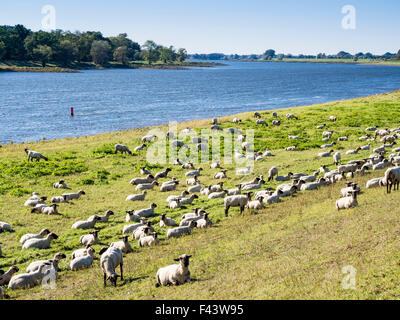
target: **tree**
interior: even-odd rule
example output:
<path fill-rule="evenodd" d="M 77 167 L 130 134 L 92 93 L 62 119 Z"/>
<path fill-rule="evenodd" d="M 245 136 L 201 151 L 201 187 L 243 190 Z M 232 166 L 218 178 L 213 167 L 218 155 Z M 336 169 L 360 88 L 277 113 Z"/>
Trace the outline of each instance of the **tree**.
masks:
<path fill-rule="evenodd" d="M 52 56 L 53 53 L 52 48 L 46 45 L 39 45 L 38 47 L 33 49 L 33 53 L 36 59 L 40 61 L 42 64 L 42 68 L 46 67 L 46 65 L 50 60 Z"/>
<path fill-rule="evenodd" d="M 187 59 L 188 55 L 186 49 L 182 48 L 179 48 L 177 54 L 177 59 L 179 63 L 183 62 Z"/>
<path fill-rule="evenodd" d="M 116 48 L 113 55 L 114 60 L 120 62 L 125 65 L 129 62 L 128 51 L 128 50 L 127 46 L 121 46 L 117 48 Z"/>
<path fill-rule="evenodd" d="M 128 38 L 126 33 L 121 33 L 123 34 L 120 34 L 116 37 L 109 37 L 110 42 L 112 47 L 114 51 L 118 48 L 121 47 L 126 47 L 127 49 L 126 55 L 129 60 L 132 60 L 138 57 L 141 50 L 140 45 L 137 43 Z"/>
<path fill-rule="evenodd" d="M 59 46 L 57 46 L 55 56 L 55 60 L 63 65 L 67 65 L 74 61 L 75 59 L 78 55 L 78 50 L 73 44 L 70 40 L 64 40 L 60 42 Z"/>
<path fill-rule="evenodd" d="M 397 59 L 400 60 L 400 49 L 397 54 Z"/>
<path fill-rule="evenodd" d="M 159 54 L 159 58 L 163 63 L 172 62 L 176 60 L 176 55 L 175 51 L 172 46 L 170 47 L 169 48 L 160 46 L 158 49 Z"/>
<path fill-rule="evenodd" d="M 97 41 L 93 41 L 90 52 L 90 54 L 92 57 L 93 62 L 98 65 L 103 65 L 110 61 L 111 46 L 110 45 L 107 41 L 99 40 L 95 40 Z"/>
<path fill-rule="evenodd" d="M 266 50 L 263 56 L 263 59 L 266 60 L 270 60 L 275 57 L 275 50 L 269 49 L 270 50 Z"/>
<path fill-rule="evenodd" d="M 4 43 L 5 42 L 0 41 L 0 60 L 5 56 L 6 52 L 6 47 Z"/>
<path fill-rule="evenodd" d="M 159 47 L 155 42 L 151 40 L 147 40 L 143 46 L 144 50 L 145 49 L 142 53 L 143 58 L 150 64 L 151 64 L 158 61 L 160 57 L 160 53 L 158 49 Z"/>

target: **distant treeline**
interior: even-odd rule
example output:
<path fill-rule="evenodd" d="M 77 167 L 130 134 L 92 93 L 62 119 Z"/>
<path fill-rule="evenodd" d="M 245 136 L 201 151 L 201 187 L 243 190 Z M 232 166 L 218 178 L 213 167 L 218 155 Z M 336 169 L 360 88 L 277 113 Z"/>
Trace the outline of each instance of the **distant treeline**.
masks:
<path fill-rule="evenodd" d="M 175 50 L 173 46 L 165 47 L 157 44 L 153 41 L 149 40 L 142 46 L 128 38 L 126 32 L 114 37 L 104 37 L 101 32 L 90 31 L 88 32 L 73 32 L 58 30 L 50 32 L 40 31 L 34 32 L 26 28 L 22 25 L 14 26 L 0 26 L 0 60 L 27 61 L 34 61 L 41 62 L 44 68 L 50 62 L 60 65 L 67 66 L 74 62 L 92 62 L 99 65 L 104 65 L 111 61 L 119 62 L 123 64 L 127 64 L 131 61 L 143 60 L 151 64 L 160 61 L 164 63 L 182 62 L 187 59 L 187 54 L 186 50 L 182 48 Z"/>
<path fill-rule="evenodd" d="M 400 59 L 400 49 L 397 54 L 388 52 L 383 55 L 374 55 L 371 53 L 364 53 L 360 52 L 353 55 L 347 52 L 343 51 L 333 55 L 331 54 L 320 53 L 317 55 L 307 55 L 301 54 L 297 55 L 277 53 L 272 49 L 270 49 L 261 54 L 239 55 L 237 54 L 226 55 L 222 53 L 200 54 L 193 54 L 188 56 L 192 59 L 211 60 L 270 60 L 275 59 L 279 60 L 288 59 L 352 59 L 356 61 L 361 59 L 392 60 L 396 59 Z"/>

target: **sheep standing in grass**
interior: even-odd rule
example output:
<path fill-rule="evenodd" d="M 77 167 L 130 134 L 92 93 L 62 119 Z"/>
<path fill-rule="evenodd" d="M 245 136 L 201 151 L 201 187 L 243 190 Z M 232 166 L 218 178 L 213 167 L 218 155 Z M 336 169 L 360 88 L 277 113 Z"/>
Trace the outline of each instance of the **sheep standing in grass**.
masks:
<path fill-rule="evenodd" d="M 98 236 L 99 230 L 95 230 L 90 233 L 90 234 L 81 236 L 79 242 L 84 246 L 91 246 L 96 244 L 99 243 L 99 239 Z"/>
<path fill-rule="evenodd" d="M 95 224 L 99 221 L 100 221 L 100 217 L 96 215 L 89 217 L 88 220 L 84 221 L 78 221 L 73 224 L 71 228 L 74 229 L 90 229 L 94 228 Z"/>
<path fill-rule="evenodd" d="M 143 150 L 145 148 L 146 148 L 147 145 L 144 143 L 143 144 L 134 148 L 134 151 L 137 152 Z"/>
<path fill-rule="evenodd" d="M 386 171 L 383 179 L 382 180 L 382 184 L 385 184 L 387 187 L 387 193 L 390 193 L 393 186 L 395 191 L 397 186 L 397 190 L 399 190 L 400 180 L 400 167 L 393 167 L 395 168 L 391 168 Z"/>
<path fill-rule="evenodd" d="M 75 271 L 91 267 L 93 263 L 94 258 L 94 254 L 95 252 L 93 248 L 90 247 L 86 249 L 85 248 L 84 255 L 74 258 L 70 263 L 70 270 Z"/>
<path fill-rule="evenodd" d="M 34 248 L 41 249 L 46 249 L 50 248 L 51 242 L 54 239 L 58 239 L 58 236 L 54 233 L 49 233 L 46 238 L 40 239 L 30 239 L 26 241 L 25 242 L 22 247 L 24 249 Z"/>
<path fill-rule="evenodd" d="M 336 201 L 336 208 L 338 211 L 342 209 L 347 209 L 355 207 L 358 205 L 357 196 L 358 191 L 352 191 L 350 196 L 342 198 Z"/>
<path fill-rule="evenodd" d="M 122 252 L 127 254 L 128 253 L 133 252 L 131 245 L 128 240 L 128 236 L 123 236 L 121 241 L 114 242 L 110 244 L 111 247 L 115 247 L 119 248 Z"/>
<path fill-rule="evenodd" d="M 12 277 L 9 283 L 8 288 L 12 290 L 19 289 L 26 289 L 31 288 L 37 285 L 41 282 L 49 268 L 50 268 L 50 264 L 46 263 L 48 264 L 42 264 L 37 271 L 31 273 L 19 274 L 15 276 Z"/>
<path fill-rule="evenodd" d="M 229 196 L 225 198 L 224 199 L 225 216 L 228 216 L 228 214 L 230 207 L 240 207 L 240 213 L 242 214 L 243 212 L 245 207 L 250 200 L 251 202 L 251 193 L 247 193 L 246 195 L 239 195 Z"/>
<path fill-rule="evenodd" d="M 268 172 L 268 182 L 270 182 L 274 177 L 278 175 L 278 171 L 279 172 L 277 167 L 273 166 L 275 167 L 270 168 Z"/>
<path fill-rule="evenodd" d="M 154 246 L 160 243 L 159 242 L 159 241 L 157 232 L 154 232 L 149 235 L 141 238 L 139 239 L 138 243 L 140 247 L 149 246 Z"/>
<path fill-rule="evenodd" d="M 40 153 L 35 151 L 29 150 L 26 147 L 24 150 L 25 152 L 28 156 L 28 161 L 31 161 L 36 160 L 38 162 L 42 159 L 46 161 L 49 159 Z"/>
<path fill-rule="evenodd" d="M 133 194 L 129 195 L 126 197 L 126 201 L 144 201 L 147 193 L 145 189 L 141 194 Z"/>
<path fill-rule="evenodd" d="M 341 159 L 341 153 L 339 152 L 335 152 L 333 156 L 333 158 L 335 165 L 338 165 L 340 163 Z"/>
<path fill-rule="evenodd" d="M 118 144 L 116 144 L 115 147 L 115 154 L 118 154 L 116 153 L 121 152 L 123 154 L 127 154 L 132 155 L 132 153 L 126 145 Z"/>
<path fill-rule="evenodd" d="M 49 260 L 45 260 L 35 261 L 29 264 L 30 265 L 26 268 L 26 272 L 30 273 L 33 272 L 37 271 L 40 267 L 40 266 L 44 264 L 48 264 L 52 265 L 55 271 L 58 272 L 60 271 L 58 267 L 60 260 L 67 258 L 65 257 L 67 256 L 63 253 L 61 253 L 59 252 L 54 255 L 53 259 Z"/>
<path fill-rule="evenodd" d="M 16 266 L 11 266 L 8 271 L 4 273 L 0 273 L 0 286 L 9 284 L 10 281 L 14 274 L 18 272 L 19 270 L 20 269 Z"/>
<path fill-rule="evenodd" d="M 48 235 L 50 233 L 51 233 L 49 229 L 43 229 L 37 234 L 26 234 L 21 237 L 19 242 L 23 244 L 25 242 L 30 239 L 41 239 Z"/>
<path fill-rule="evenodd" d="M 106 286 L 106 281 L 109 280 L 116 288 L 117 279 L 118 275 L 116 274 L 115 269 L 119 264 L 120 268 L 121 274 L 120 278 L 123 280 L 123 258 L 122 251 L 118 248 L 114 247 L 110 247 L 107 249 L 102 249 L 100 252 L 101 256 L 100 260 L 100 264 L 104 277 L 104 286 Z"/>
<path fill-rule="evenodd" d="M 159 269 L 156 274 L 157 284 L 156 282 L 156 287 L 162 286 L 175 285 L 179 285 L 183 284 L 187 282 L 191 282 L 190 276 L 190 272 L 188 268 L 189 266 L 189 259 L 193 256 L 184 254 L 178 258 L 173 260 L 179 262 L 179 264 L 175 264 Z"/>

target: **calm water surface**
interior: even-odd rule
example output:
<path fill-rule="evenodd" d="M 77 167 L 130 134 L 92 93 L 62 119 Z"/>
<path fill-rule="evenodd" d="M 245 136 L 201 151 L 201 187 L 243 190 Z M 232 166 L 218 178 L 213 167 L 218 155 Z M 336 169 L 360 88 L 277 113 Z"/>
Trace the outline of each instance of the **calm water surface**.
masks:
<path fill-rule="evenodd" d="M 190 68 L 186 70 L 92 70 L 74 74 L 52 73 L 0 73 L 0 143 L 31 141 L 36 141 L 45 137 L 49 139 L 100 133 L 167 123 L 173 120 L 180 121 L 223 116 L 248 111 L 292 107 L 363 96 L 400 89 L 400 67 L 328 64 L 228 62 L 228 66 L 223 66 L 212 68 Z M 75 117 L 69 117 L 69 107 L 75 108 Z"/>

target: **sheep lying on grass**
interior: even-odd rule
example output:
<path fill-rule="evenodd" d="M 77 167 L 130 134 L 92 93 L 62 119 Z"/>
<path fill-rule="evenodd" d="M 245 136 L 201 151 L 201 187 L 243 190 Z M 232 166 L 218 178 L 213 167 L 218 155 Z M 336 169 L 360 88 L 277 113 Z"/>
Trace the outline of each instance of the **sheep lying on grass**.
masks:
<path fill-rule="evenodd" d="M 70 263 L 70 270 L 75 271 L 91 267 L 93 263 L 94 258 L 94 254 L 95 252 L 93 248 L 90 247 L 84 251 L 84 255 L 74 258 Z"/>
<path fill-rule="evenodd" d="M 124 236 L 120 239 L 122 239 L 122 241 L 113 242 L 109 245 L 112 247 L 115 247 L 120 249 L 123 253 L 128 253 L 133 252 L 131 245 L 128 240 L 128 236 Z"/>
<path fill-rule="evenodd" d="M 5 272 L 0 273 L 0 286 L 9 284 L 10 281 L 14 274 L 18 272 L 19 270 L 20 269 L 16 266 L 11 266 L 8 271 L 4 273 Z"/>
<path fill-rule="evenodd" d="M 139 239 L 138 243 L 140 247 L 149 246 L 154 246 L 160 243 L 159 242 L 159 241 L 157 232 L 154 232 L 149 235 L 141 238 Z"/>
<path fill-rule="evenodd" d="M 26 289 L 31 288 L 39 284 L 42 280 L 51 266 L 50 263 L 45 263 L 40 266 L 37 271 L 29 273 L 21 274 L 12 277 L 9 283 L 8 288 L 12 290 L 19 289 Z"/>
<path fill-rule="evenodd" d="M 48 235 L 50 232 L 50 230 L 48 229 L 43 229 L 37 234 L 26 234 L 21 237 L 19 242 L 23 244 L 25 242 L 30 239 L 41 239 Z"/>
<path fill-rule="evenodd" d="M 179 285 L 183 284 L 187 282 L 191 282 L 190 276 L 190 272 L 188 268 L 189 266 L 189 259 L 193 256 L 184 254 L 178 258 L 173 260 L 179 262 L 179 264 L 175 264 L 165 267 L 159 269 L 156 274 L 157 284 L 156 282 L 156 287 L 162 286 L 175 285 Z"/>
<path fill-rule="evenodd" d="M 30 265 L 26 268 L 26 272 L 31 273 L 31 272 L 35 272 L 44 264 L 48 264 L 52 265 L 55 271 L 58 272 L 59 270 L 58 266 L 60 261 L 61 260 L 66 258 L 66 256 L 64 253 L 60 253 L 60 252 L 54 255 L 53 259 L 49 260 L 45 260 L 35 261 L 29 264 Z"/>
<path fill-rule="evenodd" d="M 54 233 L 49 233 L 46 238 L 40 239 L 30 239 L 24 242 L 23 246 L 21 247 L 24 249 L 34 248 L 41 249 L 46 249 L 50 248 L 51 242 L 54 239 L 58 239 L 58 236 Z"/>
<path fill-rule="evenodd" d="M 352 208 L 357 206 L 358 205 L 357 196 L 358 192 L 356 191 L 352 191 L 350 196 L 342 198 L 336 201 L 336 208 L 337 210 L 346 209 Z"/>
<path fill-rule="evenodd" d="M 84 221 L 78 221 L 73 224 L 71 228 L 74 229 L 90 229 L 94 228 L 96 223 L 100 221 L 100 217 L 96 215 L 89 217 L 88 220 Z"/>

